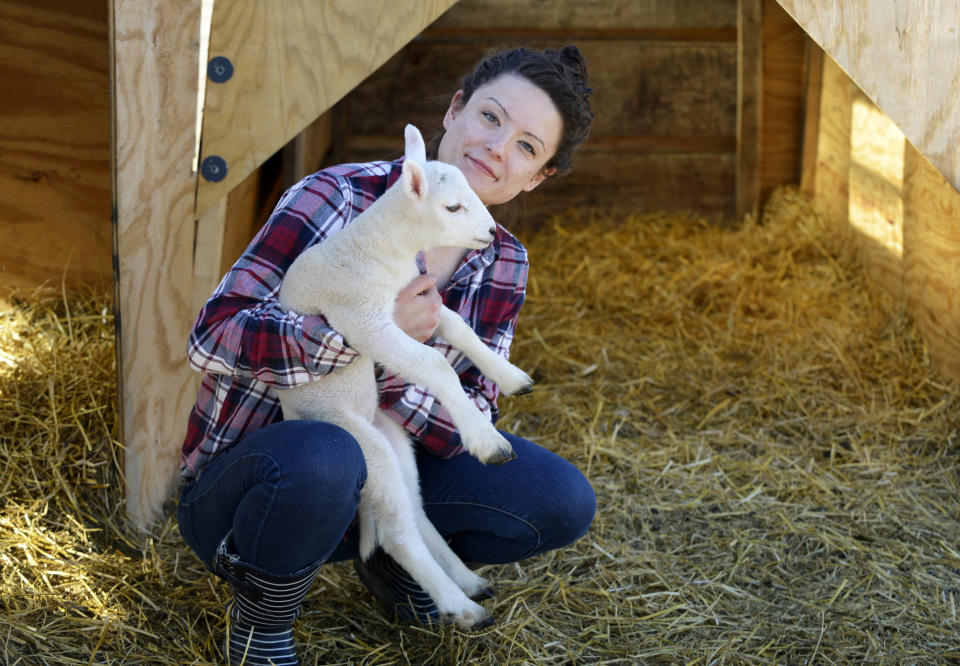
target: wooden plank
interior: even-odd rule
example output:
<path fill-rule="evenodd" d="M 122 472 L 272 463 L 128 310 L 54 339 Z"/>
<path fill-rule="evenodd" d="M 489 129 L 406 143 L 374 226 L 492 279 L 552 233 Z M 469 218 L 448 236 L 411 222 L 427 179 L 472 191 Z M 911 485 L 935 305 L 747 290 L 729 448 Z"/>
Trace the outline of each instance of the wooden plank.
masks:
<path fill-rule="evenodd" d="M 848 182 L 849 186 L 848 222 L 852 233 L 853 243 L 873 291 L 891 298 L 893 308 L 902 307 L 904 297 L 903 236 L 904 136 L 888 117 L 873 104 L 851 81 L 851 105 Z"/>
<path fill-rule="evenodd" d="M 465 28 L 471 30 L 488 28 L 509 29 L 534 27 L 551 30 L 563 29 L 573 31 L 632 28 L 665 29 L 716 28 L 736 29 L 736 0 L 647 0 L 640 2 L 633 0 L 553 0 L 549 2 L 518 2 L 514 0 L 463 0 L 438 19 L 432 29 Z"/>
<path fill-rule="evenodd" d="M 960 190 L 960 130 L 960 71 L 960 4 L 955 0 L 930 0 L 926 2 L 890 0 L 880 12 L 872 2 L 811 2 L 807 0 L 777 0 L 803 28 L 901 129 L 909 140 L 919 149 L 956 189 Z"/>
<path fill-rule="evenodd" d="M 0 0 L 0 79 L 3 111 L 0 133 L 0 297 L 13 288 L 30 288 L 45 281 L 110 285 L 112 278 L 110 213 L 110 119 L 108 18 L 106 5 L 99 3 L 14 2 Z"/>
<path fill-rule="evenodd" d="M 907 140 L 896 124 L 867 97 L 829 56 L 824 56 L 814 192 L 818 211 L 829 226 L 831 240 L 854 248 L 869 280 L 867 285 L 880 297 L 875 301 L 897 311 L 905 307 L 926 342 L 933 364 L 948 378 L 960 381 L 960 224 L 960 195 L 936 168 Z"/>
<path fill-rule="evenodd" d="M 332 143 L 332 113 L 327 111 L 307 127 L 282 149 L 283 171 L 283 186 L 286 190 L 305 176 L 319 169 Z"/>
<path fill-rule="evenodd" d="M 180 446 L 195 395 L 195 377 L 185 363 L 185 345 L 195 313 L 193 276 L 194 204 L 196 177 L 192 171 L 198 77 L 198 42 L 201 0 L 173 3 L 144 3 L 133 0 L 112 0 L 114 138 L 113 144 L 118 306 L 117 321 L 122 435 L 124 440 L 128 512 L 143 525 L 158 514 L 177 477 Z"/>
<path fill-rule="evenodd" d="M 692 211 L 714 219 L 729 219 L 733 213 L 733 200 L 730 194 L 734 186 L 735 153 L 684 153 L 662 154 L 636 153 L 607 153 L 584 150 L 574 157 L 574 171 L 570 174 L 545 183 L 523 198 L 526 215 L 534 222 L 552 214 L 562 213 L 570 209 L 584 211 L 594 208 L 612 210 L 620 214 L 637 213 L 659 210 L 673 212 Z"/>
<path fill-rule="evenodd" d="M 580 151 L 623 153 L 733 153 L 736 149 L 736 141 L 734 137 L 631 136 L 615 137 L 592 136 L 581 146 Z M 352 156 L 346 161 L 355 161 L 355 156 L 361 154 L 380 156 L 376 159 L 391 159 L 391 156 L 400 156 L 403 151 L 403 138 L 395 135 L 372 135 L 360 134 L 343 137 L 345 154 Z"/>
<path fill-rule="evenodd" d="M 908 288 L 908 310 L 925 340 L 933 363 L 946 377 L 960 382 L 960 223 L 960 195 L 925 157 L 907 142 L 905 161 L 904 222 L 904 267 Z"/>
<path fill-rule="evenodd" d="M 210 40 L 210 55 L 228 57 L 233 66 L 233 76 L 224 83 L 207 85 L 204 109 L 201 161 L 209 156 L 219 156 L 227 163 L 227 176 L 215 184 L 200 178 L 197 199 L 198 216 L 221 197 L 385 61 L 449 7 L 454 0 L 426 0 L 414 3 L 397 3 L 384 0 L 331 0 L 321 3 L 304 0 L 289 0 L 279 12 L 276 4 L 267 0 L 240 0 L 230 3 L 215 3 Z"/>
<path fill-rule="evenodd" d="M 812 198 L 815 194 L 815 182 L 820 111 L 821 92 L 823 79 L 823 51 L 808 36 L 805 41 L 805 85 L 802 158 L 801 163 L 801 190 Z"/>
<path fill-rule="evenodd" d="M 597 117 L 590 132 L 593 139 L 662 137 L 667 144 L 674 137 L 694 143 L 697 138 L 704 138 L 704 145 L 690 147 L 692 151 L 706 150 L 718 140 L 733 139 L 736 134 L 736 46 L 730 43 L 669 44 L 656 42 L 607 42 L 585 41 L 578 44 L 587 59 L 595 92 L 591 103 Z M 439 130 L 444 111 L 461 78 L 487 49 L 485 45 L 416 41 L 401 51 L 341 102 L 347 119 L 346 132 L 352 137 L 361 135 L 402 137 L 402 127 L 407 122 L 416 123 L 428 137 Z M 383 114 L 383 102 L 386 98 L 401 113 Z M 557 44 L 537 41 L 532 47 L 540 48 Z"/>
<path fill-rule="evenodd" d="M 763 78 L 762 45 L 762 23 L 763 5 L 762 0 L 740 0 L 738 6 L 738 46 L 737 51 L 738 73 L 737 100 L 737 158 L 736 181 L 736 215 L 738 219 L 748 216 L 756 217 L 759 203 Z"/>
<path fill-rule="evenodd" d="M 221 270 L 227 202 L 226 196 L 220 202 L 209 209 L 196 221 L 193 263 L 193 290 L 192 309 L 195 313 L 200 311 L 218 284 L 223 274 Z"/>
<path fill-rule="evenodd" d="M 525 43 L 535 41 L 556 41 L 571 42 L 608 40 L 623 41 L 729 42 L 735 42 L 737 38 L 737 27 L 682 27 L 678 28 L 642 26 L 638 27 L 607 27 L 593 28 L 580 26 L 560 27 L 544 27 L 540 26 L 518 27 L 445 27 L 434 24 L 421 33 L 420 40 L 430 43 L 455 41 L 459 43 L 470 42 L 481 42 L 488 46 L 495 43 Z"/>
<path fill-rule="evenodd" d="M 825 55 L 823 64 L 816 155 L 816 170 L 813 184 L 817 209 L 829 226 L 831 235 L 842 238 L 849 232 L 848 221 L 849 199 L 849 170 L 853 89 L 848 78 L 832 59 Z"/>
<path fill-rule="evenodd" d="M 762 88 L 762 108 L 759 173 L 759 198 L 762 203 L 773 189 L 782 184 L 799 184 L 803 135 L 805 33 L 774 0 L 764 0 L 762 26 L 762 55 L 763 65 Z"/>

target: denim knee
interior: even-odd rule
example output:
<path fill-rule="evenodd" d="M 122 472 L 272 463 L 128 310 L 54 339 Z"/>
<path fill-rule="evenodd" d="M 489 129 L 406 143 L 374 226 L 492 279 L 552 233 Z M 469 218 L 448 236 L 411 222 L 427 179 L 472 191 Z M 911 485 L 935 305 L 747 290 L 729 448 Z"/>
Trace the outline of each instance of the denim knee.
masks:
<path fill-rule="evenodd" d="M 287 421 L 285 437 L 275 444 L 271 453 L 280 466 L 279 471 L 286 492 L 300 504 L 300 510 L 307 514 L 325 516 L 332 498 L 358 496 L 366 480 L 366 466 L 362 451 L 354 438 L 345 430 L 333 424 L 310 421 Z"/>
<path fill-rule="evenodd" d="M 545 527 L 542 537 L 541 552 L 569 545 L 581 538 L 588 530 L 593 521 L 596 511 L 596 496 L 593 488 L 585 476 L 571 464 L 566 472 L 553 489 L 555 493 L 549 502 L 542 504 L 545 514 L 540 518 L 539 524 Z"/>

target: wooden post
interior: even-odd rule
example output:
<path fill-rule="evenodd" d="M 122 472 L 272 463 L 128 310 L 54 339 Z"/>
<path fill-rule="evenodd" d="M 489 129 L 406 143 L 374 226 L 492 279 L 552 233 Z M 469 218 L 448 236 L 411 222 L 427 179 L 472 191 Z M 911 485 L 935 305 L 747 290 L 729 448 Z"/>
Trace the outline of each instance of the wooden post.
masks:
<path fill-rule="evenodd" d="M 737 51 L 738 73 L 737 99 L 736 210 L 738 220 L 748 216 L 756 217 L 758 211 L 760 178 L 759 170 L 761 149 L 760 140 L 762 113 L 762 41 L 761 37 L 762 23 L 762 0 L 738 0 L 738 47 Z"/>
<path fill-rule="evenodd" d="M 195 378 L 185 364 L 185 348 L 190 325 L 195 315 L 193 249 L 196 176 L 192 169 L 195 140 L 196 94 L 198 79 L 198 46 L 201 0 L 166 3 L 144 3 L 133 0 L 112 0 L 112 98 L 114 117 L 112 140 L 118 374 L 121 428 L 124 445 L 128 511 L 143 526 L 157 516 L 177 477 L 179 450 L 194 395 Z"/>
<path fill-rule="evenodd" d="M 805 41 L 805 87 L 803 137 L 801 171 L 801 190 L 809 196 L 813 196 L 815 192 L 815 183 L 817 152 L 817 144 L 819 131 L 820 103 L 823 74 L 823 51 L 808 36 Z"/>

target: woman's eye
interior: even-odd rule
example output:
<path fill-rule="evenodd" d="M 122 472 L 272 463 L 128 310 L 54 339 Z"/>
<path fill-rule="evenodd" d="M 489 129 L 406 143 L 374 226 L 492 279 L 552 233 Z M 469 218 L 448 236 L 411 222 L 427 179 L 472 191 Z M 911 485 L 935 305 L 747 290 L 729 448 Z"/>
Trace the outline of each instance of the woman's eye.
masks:
<path fill-rule="evenodd" d="M 484 111 L 483 116 L 490 122 L 495 124 L 499 124 L 498 117 L 494 114 L 488 111 Z"/>
<path fill-rule="evenodd" d="M 454 204 L 446 206 L 446 208 L 449 212 L 454 213 L 460 210 L 462 206 L 460 205 L 462 204 L 456 203 L 458 204 Z"/>
<path fill-rule="evenodd" d="M 536 155 L 536 152 L 533 146 L 527 142 L 521 141 L 520 143 L 523 149 L 532 155 Z"/>

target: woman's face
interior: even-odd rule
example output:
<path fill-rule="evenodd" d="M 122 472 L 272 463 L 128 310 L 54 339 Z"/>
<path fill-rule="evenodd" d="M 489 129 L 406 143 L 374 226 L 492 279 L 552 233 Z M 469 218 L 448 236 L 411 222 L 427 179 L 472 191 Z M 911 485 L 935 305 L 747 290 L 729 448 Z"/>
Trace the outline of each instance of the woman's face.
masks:
<path fill-rule="evenodd" d="M 519 75 L 504 74 L 476 89 L 465 105 L 462 90 L 456 93 L 444 118 L 445 133 L 438 148 L 438 159 L 456 166 L 463 172 L 471 186 L 486 205 L 500 204 L 510 200 L 520 192 L 532 190 L 556 170 L 545 168 L 545 164 L 552 158 L 559 144 L 562 130 L 562 118 L 548 95 L 539 87 Z"/>

